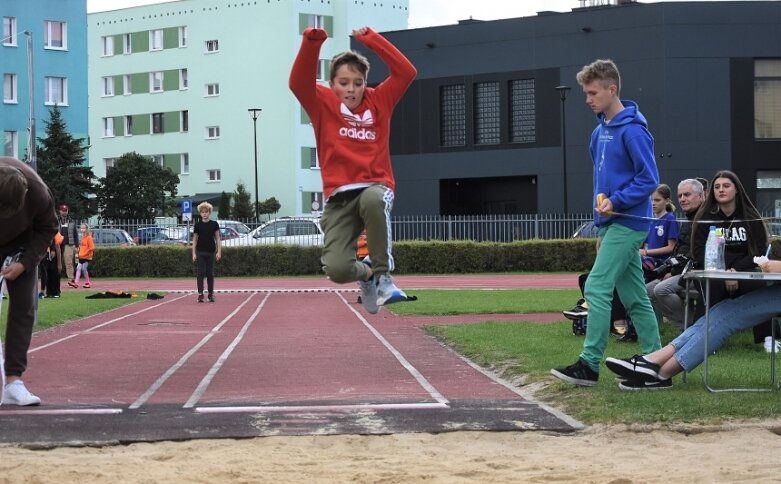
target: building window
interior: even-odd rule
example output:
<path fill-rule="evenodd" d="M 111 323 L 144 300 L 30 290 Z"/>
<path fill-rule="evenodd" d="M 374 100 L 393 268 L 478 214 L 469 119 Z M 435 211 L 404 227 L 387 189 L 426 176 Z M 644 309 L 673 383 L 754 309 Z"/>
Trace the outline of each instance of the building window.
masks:
<path fill-rule="evenodd" d="M 208 53 L 218 52 L 219 50 L 218 40 L 209 40 L 205 42 L 205 51 Z"/>
<path fill-rule="evenodd" d="M 158 51 L 163 49 L 163 30 L 159 29 L 149 31 L 149 51 Z"/>
<path fill-rule="evenodd" d="M 209 83 L 211 84 L 206 84 L 205 89 L 206 87 L 206 96 L 215 96 L 219 95 L 219 84 L 217 83 Z"/>
<path fill-rule="evenodd" d="M 535 93 L 535 83 L 534 79 L 520 79 L 510 81 L 510 96 L 509 105 L 510 127 L 510 143 L 536 143 L 536 116 Z"/>
<path fill-rule="evenodd" d="M 127 136 L 132 136 L 133 122 L 133 117 L 129 115 L 128 115 L 124 117 L 124 135 Z"/>
<path fill-rule="evenodd" d="M 180 70 L 180 75 L 179 77 L 180 81 L 179 90 L 183 90 L 188 88 L 188 70 L 185 68 L 181 69 Z"/>
<path fill-rule="evenodd" d="M 163 113 L 152 113 L 152 133 L 154 134 L 163 133 Z"/>
<path fill-rule="evenodd" d="M 132 38 L 130 33 L 125 33 L 127 34 L 123 34 L 123 54 L 131 54 L 132 52 Z"/>
<path fill-rule="evenodd" d="M 754 63 L 755 72 L 754 87 L 754 133 L 756 139 L 781 139 L 781 59 L 757 59 Z"/>
<path fill-rule="evenodd" d="M 67 79 L 60 77 L 45 77 L 45 105 L 67 105 Z"/>
<path fill-rule="evenodd" d="M 163 92 L 163 71 L 150 72 L 150 92 Z"/>
<path fill-rule="evenodd" d="M 220 136 L 220 130 L 219 126 L 210 126 L 206 127 L 206 138 L 209 139 L 218 139 Z"/>
<path fill-rule="evenodd" d="M 188 132 L 189 130 L 189 111 L 187 110 L 183 110 L 182 112 L 181 110 L 180 122 L 181 132 Z"/>
<path fill-rule="evenodd" d="M 152 162 L 157 165 L 161 167 L 165 166 L 164 165 L 164 155 L 158 154 L 156 155 L 151 155 L 150 157 Z"/>
<path fill-rule="evenodd" d="M 55 21 L 45 21 L 44 30 L 44 47 L 50 49 L 60 49 L 64 50 L 67 49 L 67 25 L 65 22 Z"/>
<path fill-rule="evenodd" d="M 18 159 L 18 133 L 15 131 L 4 131 L 4 148 L 3 152 L 4 156 L 9 156 Z"/>
<path fill-rule="evenodd" d="M 103 89 L 102 96 L 113 96 L 114 94 L 113 87 L 114 89 L 114 81 L 113 77 L 102 77 L 102 85 Z"/>
<path fill-rule="evenodd" d="M 102 56 L 114 56 L 114 44 L 113 37 L 109 36 L 102 36 L 101 39 L 102 52 Z"/>
<path fill-rule="evenodd" d="M 179 43 L 178 44 L 180 48 L 188 46 L 187 45 L 187 27 L 185 26 L 181 26 L 178 30 L 178 39 Z"/>
<path fill-rule="evenodd" d="M 500 84 L 497 80 L 490 82 L 482 82 L 474 84 L 474 121 L 475 125 L 474 130 L 474 142 L 479 145 L 494 144 L 500 144 L 501 131 L 500 94 Z"/>
<path fill-rule="evenodd" d="M 103 158 L 104 168 L 105 166 L 105 171 L 107 174 L 109 170 L 115 166 L 116 162 L 116 158 Z"/>
<path fill-rule="evenodd" d="M 207 170 L 207 181 L 212 182 L 217 182 L 221 181 L 221 171 L 218 169 L 214 169 L 210 170 Z"/>
<path fill-rule="evenodd" d="M 123 94 L 125 95 L 129 95 L 132 93 L 131 88 L 132 90 L 131 83 L 131 76 L 129 75 L 124 75 L 123 78 Z"/>
<path fill-rule="evenodd" d="M 103 137 L 114 137 L 114 117 L 106 117 L 102 119 L 103 133 Z"/>
<path fill-rule="evenodd" d="M 180 156 L 180 174 L 189 174 L 190 170 L 189 155 L 188 153 L 182 153 Z"/>
<path fill-rule="evenodd" d="M 3 96 L 3 102 L 9 104 L 18 102 L 17 95 L 17 74 L 4 73 Z"/>
<path fill-rule="evenodd" d="M 5 46 L 17 46 L 17 26 L 15 17 L 3 17 L 3 23 L 2 44 Z"/>
<path fill-rule="evenodd" d="M 466 103 L 465 88 L 464 84 L 441 86 L 440 91 L 440 142 L 442 146 L 464 146 L 466 143 Z"/>
<path fill-rule="evenodd" d="M 317 155 L 317 149 L 315 148 L 309 148 L 309 165 L 310 169 L 318 169 L 320 168 L 319 163 L 319 159 Z"/>
<path fill-rule="evenodd" d="M 325 17 L 321 15 L 308 15 L 307 22 L 307 27 L 314 28 L 325 29 Z"/>
<path fill-rule="evenodd" d="M 318 66 L 317 71 L 317 81 L 328 81 L 330 78 L 330 71 L 329 73 L 330 61 L 327 59 L 320 59 L 317 65 Z"/>

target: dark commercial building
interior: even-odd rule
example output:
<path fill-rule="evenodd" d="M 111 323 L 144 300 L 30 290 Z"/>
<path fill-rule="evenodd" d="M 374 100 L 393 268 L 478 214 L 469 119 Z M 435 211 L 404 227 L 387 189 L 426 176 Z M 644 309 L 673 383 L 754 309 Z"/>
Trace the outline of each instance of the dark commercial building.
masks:
<path fill-rule="evenodd" d="M 581 67 L 599 58 L 613 58 L 622 73 L 621 99 L 635 100 L 650 123 L 661 180 L 675 189 L 681 179 L 701 176 L 710 179 L 719 168 L 736 171 L 759 210 L 781 212 L 781 1 L 765 1 L 636 3 L 624 1 L 581 1 L 582 7 L 565 13 L 541 12 L 535 16 L 493 21 L 466 20 L 454 25 L 385 33 L 417 66 L 418 77 L 396 109 L 393 120 L 391 148 L 397 181 L 394 215 L 435 215 L 591 212 L 592 164 L 588 154 L 589 135 L 597 123 L 574 77 Z M 388 74 L 386 68 L 374 55 L 369 82 L 376 82 Z"/>

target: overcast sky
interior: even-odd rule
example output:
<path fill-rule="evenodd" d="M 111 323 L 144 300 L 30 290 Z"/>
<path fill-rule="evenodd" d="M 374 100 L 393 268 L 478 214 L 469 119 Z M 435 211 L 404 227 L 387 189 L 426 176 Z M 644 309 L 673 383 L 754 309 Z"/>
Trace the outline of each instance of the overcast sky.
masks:
<path fill-rule="evenodd" d="M 480 20 L 490 20 L 534 15 L 539 11 L 553 11 L 566 12 L 581 5 L 579 0 L 410 0 L 410 9 L 409 24 L 410 28 L 415 28 L 439 25 L 455 24 L 460 20 L 467 19 L 471 17 Z M 169 0 L 87 0 L 87 12 L 95 12 L 156 3 L 162 3 Z M 641 3 L 656 3 L 650 0 Z M 708 1 L 706 0 L 688 0 L 692 1 Z"/>

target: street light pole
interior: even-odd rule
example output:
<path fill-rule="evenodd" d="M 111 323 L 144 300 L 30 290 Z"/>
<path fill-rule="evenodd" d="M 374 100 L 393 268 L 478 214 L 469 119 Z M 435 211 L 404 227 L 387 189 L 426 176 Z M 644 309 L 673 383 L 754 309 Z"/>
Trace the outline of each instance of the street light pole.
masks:
<path fill-rule="evenodd" d="M 253 122 L 254 134 L 254 152 L 255 186 L 255 213 L 256 221 L 259 220 L 258 175 L 258 160 L 257 137 L 257 120 L 262 110 L 261 108 L 249 108 L 248 111 L 252 117 Z"/>
<path fill-rule="evenodd" d="M 30 164 L 33 170 L 37 171 L 37 142 L 36 135 L 34 93 L 34 77 L 33 54 L 33 45 L 32 32 L 28 31 L 23 31 L 27 37 L 28 74 L 29 110 L 29 128 L 28 155 Z"/>
<path fill-rule="evenodd" d="M 564 212 L 568 214 L 568 194 L 567 171 L 566 137 L 566 127 L 565 104 L 567 93 L 571 88 L 565 85 L 561 85 L 554 88 L 559 92 L 561 103 L 561 139 L 562 149 L 563 171 L 563 194 Z"/>

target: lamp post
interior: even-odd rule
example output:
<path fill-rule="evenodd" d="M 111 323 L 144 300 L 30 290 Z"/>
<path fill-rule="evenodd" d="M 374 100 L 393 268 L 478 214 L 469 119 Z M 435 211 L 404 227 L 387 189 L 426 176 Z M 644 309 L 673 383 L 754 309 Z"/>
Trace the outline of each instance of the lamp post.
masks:
<path fill-rule="evenodd" d="M 565 104 L 567 93 L 571 88 L 565 85 L 560 85 L 554 88 L 559 92 L 561 103 L 561 140 L 562 148 L 563 170 L 563 192 L 564 212 L 568 214 L 568 195 L 567 172 L 566 136 L 566 127 Z"/>
<path fill-rule="evenodd" d="M 257 138 L 257 120 L 262 110 L 261 108 L 249 108 L 248 111 L 252 117 L 253 122 L 254 134 L 254 157 L 255 191 L 255 212 L 256 222 L 259 218 L 259 211 L 258 188 L 258 161 Z"/>

